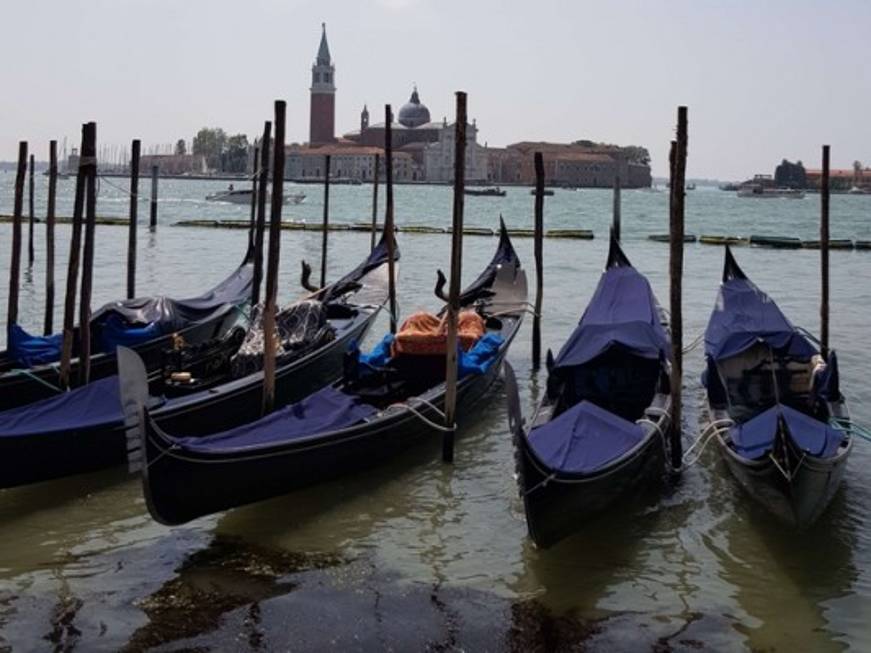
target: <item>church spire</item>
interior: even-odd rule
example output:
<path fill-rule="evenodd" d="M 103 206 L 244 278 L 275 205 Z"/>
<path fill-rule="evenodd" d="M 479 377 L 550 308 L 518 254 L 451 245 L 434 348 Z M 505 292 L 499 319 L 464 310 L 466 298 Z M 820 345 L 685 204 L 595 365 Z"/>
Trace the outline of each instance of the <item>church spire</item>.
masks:
<path fill-rule="evenodd" d="M 331 57 L 326 35 L 325 23 L 322 23 L 322 35 L 318 51 L 316 62 L 319 65 L 325 65 L 329 66 L 331 63 Z"/>

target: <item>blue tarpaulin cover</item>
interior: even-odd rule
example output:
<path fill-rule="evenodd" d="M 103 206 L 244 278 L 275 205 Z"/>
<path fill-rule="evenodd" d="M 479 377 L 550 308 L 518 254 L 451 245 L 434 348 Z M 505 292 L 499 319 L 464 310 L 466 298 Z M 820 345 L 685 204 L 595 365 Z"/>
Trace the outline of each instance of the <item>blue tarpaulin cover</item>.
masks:
<path fill-rule="evenodd" d="M 584 364 L 615 346 L 620 346 L 640 357 L 654 359 L 670 356 L 670 345 L 668 337 L 661 323 L 654 295 L 647 279 L 631 266 L 620 266 L 607 269 L 601 277 L 595 293 L 575 330 L 562 348 L 556 360 L 556 369 Z"/>
<path fill-rule="evenodd" d="M 117 376 L 110 376 L 90 383 L 70 391 L 24 406 L 0 412 L 0 437 L 19 437 L 31 435 L 58 433 L 98 427 L 111 427 L 123 422 L 123 414 L 119 396 L 119 381 Z"/>
<path fill-rule="evenodd" d="M 132 326 L 125 322 L 119 315 L 112 313 L 107 315 L 100 331 L 101 350 L 108 353 L 113 353 L 118 346 L 133 347 L 160 337 L 163 333 L 160 323 L 153 323 L 142 326 Z"/>
<path fill-rule="evenodd" d="M 582 401 L 549 422 L 532 430 L 529 436 L 529 443 L 540 460 L 553 470 L 571 473 L 592 473 L 606 466 L 642 442 L 644 434 L 642 427 L 613 414 L 587 401 Z"/>
<path fill-rule="evenodd" d="M 843 439 L 842 434 L 832 427 L 785 405 L 777 404 L 743 424 L 733 427 L 729 430 L 733 448 L 741 456 L 751 459 L 760 458 L 773 449 L 774 443 L 778 428 L 778 420 L 781 415 L 785 422 L 789 436 L 799 449 L 814 457 L 827 458 L 834 455 Z"/>
<path fill-rule="evenodd" d="M 328 386 L 296 403 L 291 404 L 256 421 L 227 431 L 203 437 L 191 437 L 173 438 L 175 442 L 190 450 L 204 453 L 230 451 L 248 447 L 268 446 L 345 428 L 358 423 L 377 412 L 375 407 L 362 402 L 358 397 L 345 393 Z"/>
<path fill-rule="evenodd" d="M 758 342 L 764 342 L 773 348 L 794 357 L 808 359 L 818 352 L 807 338 L 797 331 L 770 297 L 748 279 L 735 277 L 721 284 L 716 304 L 708 324 L 705 335 L 705 354 L 715 360 L 721 360 L 740 354 Z"/>
<path fill-rule="evenodd" d="M 504 341 L 503 337 L 497 333 L 489 332 L 482 336 L 467 352 L 458 347 L 458 377 L 462 378 L 469 374 L 483 374 L 488 371 L 497 357 L 500 348 Z M 369 353 L 359 352 L 359 361 L 362 366 L 372 369 L 382 368 L 389 365 L 391 356 L 391 346 L 395 338 L 392 334 L 387 334 Z"/>
<path fill-rule="evenodd" d="M 8 350 L 10 357 L 23 367 L 30 367 L 41 364 L 55 362 L 61 359 L 62 337 L 60 333 L 48 336 L 35 336 L 30 334 L 17 324 L 12 324 L 9 329 L 8 340 Z"/>

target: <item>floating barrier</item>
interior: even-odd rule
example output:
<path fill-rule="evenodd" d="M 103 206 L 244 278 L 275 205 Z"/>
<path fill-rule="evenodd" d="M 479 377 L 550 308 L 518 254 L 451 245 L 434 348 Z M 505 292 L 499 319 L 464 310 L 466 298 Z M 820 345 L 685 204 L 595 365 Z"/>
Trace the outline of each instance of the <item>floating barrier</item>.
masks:
<path fill-rule="evenodd" d="M 95 217 L 95 224 L 100 225 L 123 226 L 129 225 L 129 221 L 127 218 L 113 217 L 104 217 Z M 72 217 L 56 217 L 54 221 L 58 224 L 72 224 Z M 0 215 L 0 223 L 13 223 L 13 216 L 9 215 Z M 43 223 L 45 219 L 34 216 L 34 223 Z M 21 219 L 25 222 L 29 219 L 24 214 Z"/>
<path fill-rule="evenodd" d="M 555 238 L 581 239 L 590 240 L 594 239 L 593 231 L 580 229 L 547 229 L 544 237 Z"/>
<path fill-rule="evenodd" d="M 829 249 L 848 250 L 852 250 L 854 247 L 853 241 L 848 239 L 835 239 L 829 241 Z M 808 249 L 821 249 L 821 244 L 819 240 L 808 240 L 802 242 L 802 247 Z"/>
<path fill-rule="evenodd" d="M 863 240 L 858 240 L 854 242 L 855 249 L 860 250 L 871 250 L 871 241 Z"/>
<path fill-rule="evenodd" d="M 670 236 L 667 234 L 653 234 L 648 236 L 648 239 L 653 241 L 660 242 L 670 242 Z M 692 234 L 685 234 L 683 241 L 685 243 L 694 243 L 697 241 L 697 237 Z"/>
<path fill-rule="evenodd" d="M 435 227 L 423 225 L 406 225 L 408 226 L 397 227 L 397 231 L 404 233 L 433 234 L 441 234 L 450 233 L 449 229 L 442 227 Z"/>
<path fill-rule="evenodd" d="M 735 236 L 703 235 L 699 236 L 699 242 L 703 244 L 714 245 L 747 245 L 750 243 L 750 239 L 745 237 Z"/>
<path fill-rule="evenodd" d="M 802 240 L 796 237 L 775 237 L 751 235 L 749 244 L 754 245 L 774 248 L 793 249 L 798 249 L 802 247 Z"/>

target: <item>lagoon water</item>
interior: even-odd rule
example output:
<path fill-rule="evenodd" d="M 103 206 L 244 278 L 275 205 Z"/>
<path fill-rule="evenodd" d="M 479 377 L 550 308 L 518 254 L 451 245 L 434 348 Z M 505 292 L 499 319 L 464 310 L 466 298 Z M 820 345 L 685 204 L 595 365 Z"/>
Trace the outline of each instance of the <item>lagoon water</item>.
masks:
<path fill-rule="evenodd" d="M 643 501 L 625 504 L 550 551 L 537 551 L 528 540 L 515 481 L 502 387 L 462 426 L 453 467 L 439 462 L 439 441 L 374 470 L 174 528 L 159 526 L 148 515 L 138 479 L 116 470 L 0 492 L 0 649 L 162 650 L 419 650 L 678 649 L 811 651 L 871 650 L 871 442 L 857 441 L 842 489 L 821 522 L 804 534 L 781 527 L 742 493 L 711 446 L 677 483 L 651 492 Z M 137 287 L 142 294 L 196 295 L 235 267 L 244 252 L 245 231 L 172 227 L 176 220 L 192 218 L 247 218 L 248 208 L 204 202 L 205 194 L 226 188 L 226 182 L 162 181 L 158 233 L 141 230 Z M 611 192 L 558 190 L 544 202 L 546 227 L 593 229 L 594 241 L 545 240 L 544 347 L 560 348 L 591 295 L 606 256 Z M 869 319 L 871 315 L 871 252 L 831 252 L 831 340 L 839 354 L 845 392 L 856 420 L 871 426 Z M 687 195 L 687 233 L 817 237 L 820 199 L 755 200 L 701 187 Z M 796 324 L 818 331 L 819 252 L 736 248 L 739 263 Z M 628 257 L 651 281 L 662 302 L 668 302 L 667 245 L 646 240 L 647 234 L 667 232 L 667 192 L 623 191 L 623 241 Z M 446 236 L 398 234 L 402 256 L 399 295 L 401 313 L 434 306 L 435 269 L 448 267 L 450 242 Z M 690 243 L 685 259 L 685 344 L 701 334 L 713 304 L 722 268 L 723 248 Z M 126 228 L 97 227 L 94 306 L 124 294 Z M 397 224 L 449 225 L 451 188 L 401 185 L 395 190 Z M 533 201 L 526 188 L 510 188 L 505 198 L 466 197 L 466 225 L 495 227 L 501 212 L 509 226 L 530 227 Z M 283 232 L 280 295 L 286 302 L 298 294 L 299 259 L 319 262 L 320 233 Z M 832 196 L 832 238 L 871 239 L 871 196 Z M 38 331 L 43 317 L 43 225 L 36 225 L 36 266 L 23 277 L 20 310 L 24 326 Z M 531 322 L 525 323 L 509 354 L 520 383 L 524 413 L 531 413 L 546 379 L 530 367 Z M 695 438 L 703 420 L 702 347 L 686 355 L 684 446 Z M 330 198 L 332 222 L 366 221 L 371 214 L 371 186 L 334 186 Z M 330 233 L 329 272 L 333 278 L 365 256 L 370 238 L 363 232 Z M 463 273 L 468 281 L 487 262 L 496 244 L 494 237 L 466 236 Z M 126 216 L 126 180 L 102 179 L 97 214 Z M 285 208 L 285 220 L 320 221 L 321 188 L 291 185 L 287 192 L 306 192 L 305 204 Z M 0 306 L 6 307 L 11 225 L 0 223 Z M 0 213 L 11 214 L 14 174 L 0 172 Z M 69 226 L 58 226 L 58 271 L 65 272 Z M 70 215 L 73 181 L 61 181 L 58 215 Z M 532 241 L 516 238 L 516 247 L 532 279 Z M 37 178 L 37 216 L 44 215 L 45 179 Z"/>

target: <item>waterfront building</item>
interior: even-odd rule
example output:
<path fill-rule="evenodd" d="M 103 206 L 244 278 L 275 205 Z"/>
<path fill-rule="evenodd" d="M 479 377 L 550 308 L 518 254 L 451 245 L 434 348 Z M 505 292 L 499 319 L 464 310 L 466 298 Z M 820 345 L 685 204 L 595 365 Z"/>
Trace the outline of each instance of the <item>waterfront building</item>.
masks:
<path fill-rule="evenodd" d="M 376 172 L 375 165 L 376 154 L 379 158 L 378 173 L 383 180 L 385 156 L 383 148 L 345 143 L 341 141 L 335 144 L 315 147 L 296 144 L 286 146 L 285 179 L 300 181 L 311 181 L 323 179 L 326 166 L 326 156 L 330 155 L 330 175 L 333 180 L 366 182 L 374 180 Z M 417 179 L 418 171 L 411 154 L 404 152 L 393 152 L 393 176 L 395 181 L 413 181 Z"/>
<path fill-rule="evenodd" d="M 335 143 L 335 67 L 332 61 L 326 36 L 325 23 L 322 23 L 322 33 L 319 47 L 315 62 L 312 68 L 312 81 L 310 89 L 310 126 L 309 141 L 311 145 Z"/>

